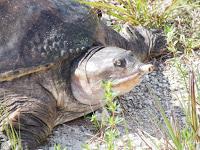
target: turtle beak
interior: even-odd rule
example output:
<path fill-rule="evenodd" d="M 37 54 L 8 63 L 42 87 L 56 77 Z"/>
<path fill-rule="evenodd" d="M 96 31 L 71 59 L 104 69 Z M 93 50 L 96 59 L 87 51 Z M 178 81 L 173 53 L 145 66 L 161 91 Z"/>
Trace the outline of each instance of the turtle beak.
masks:
<path fill-rule="evenodd" d="M 137 68 L 136 67 L 132 73 L 126 76 L 119 79 L 113 81 L 112 83 L 112 87 L 113 91 L 114 91 L 119 95 L 126 93 L 130 91 L 139 83 L 140 83 L 142 76 L 153 71 L 154 70 L 154 66 L 151 64 L 141 64 L 143 65 L 139 65 Z"/>
<path fill-rule="evenodd" d="M 153 71 L 155 67 L 151 64 L 139 64 L 141 65 L 137 65 L 139 66 L 135 68 L 134 69 L 130 74 L 126 76 L 121 78 L 121 79 L 116 80 L 116 82 L 114 79 L 113 85 L 116 85 L 120 83 L 121 85 L 121 83 L 123 84 L 124 82 L 128 82 L 133 80 L 137 80 L 139 79 L 144 75 L 149 73 Z"/>

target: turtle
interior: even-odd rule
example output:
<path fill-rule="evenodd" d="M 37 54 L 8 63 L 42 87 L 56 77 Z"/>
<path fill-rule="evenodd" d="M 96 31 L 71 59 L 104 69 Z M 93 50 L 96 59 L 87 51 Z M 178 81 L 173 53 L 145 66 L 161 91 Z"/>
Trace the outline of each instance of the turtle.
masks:
<path fill-rule="evenodd" d="M 166 42 L 164 34 L 157 30 L 151 30 L 141 27 L 133 27 L 126 24 L 120 34 L 104 24 L 94 12 L 88 7 L 74 0 L 0 0 L 0 104 L 1 108 L 0 129 L 3 137 L 1 149 L 7 148 L 8 141 L 5 136 L 9 136 L 6 129 L 14 129 L 19 135 L 21 145 L 23 149 L 34 149 L 47 139 L 54 127 L 92 112 L 98 109 L 104 105 L 103 96 L 102 81 L 107 81 L 112 83 L 112 89 L 118 96 L 128 92 L 139 83 L 143 75 L 152 71 L 154 66 L 144 62 L 152 55 L 158 54 L 166 47 Z"/>

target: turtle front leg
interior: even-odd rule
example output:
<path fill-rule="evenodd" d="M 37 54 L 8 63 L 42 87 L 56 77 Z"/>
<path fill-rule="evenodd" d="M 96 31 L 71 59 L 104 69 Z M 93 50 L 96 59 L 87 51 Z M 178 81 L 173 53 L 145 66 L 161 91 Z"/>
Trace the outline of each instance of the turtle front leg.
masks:
<path fill-rule="evenodd" d="M 149 30 L 141 26 L 134 27 L 130 25 L 126 24 L 125 24 L 122 29 L 120 33 L 128 42 L 128 49 L 136 51 L 135 52 L 135 53 L 142 62 L 150 57 L 153 57 L 158 56 L 162 54 L 164 49 L 165 49 L 167 44 L 166 37 L 163 32 L 162 30 L 157 29 L 153 29 Z"/>
<path fill-rule="evenodd" d="M 136 27 L 132 27 L 131 25 L 125 24 L 122 28 L 120 34 L 115 31 L 109 27 L 108 28 L 105 24 L 101 23 L 99 27 L 97 29 L 96 36 L 97 42 L 101 43 L 102 44 L 106 47 L 108 46 L 112 46 L 119 47 L 124 49 L 133 51 L 134 55 L 143 62 L 149 58 L 150 57 L 154 57 L 159 55 L 163 53 L 163 49 L 166 47 L 167 41 L 166 43 L 166 38 L 162 30 L 149 30 L 145 28 L 140 26 Z"/>
<path fill-rule="evenodd" d="M 22 149 L 33 149 L 37 146 L 42 142 L 46 140 L 47 136 L 50 134 L 52 129 L 53 129 L 55 117 L 56 115 L 56 103 L 52 100 L 53 101 L 47 100 L 45 101 L 33 98 L 27 97 L 22 95 L 16 94 L 7 90 L 0 88 L 1 108 L 3 111 L 1 117 L 1 122 L 0 127 L 1 131 L 7 135 L 11 143 L 12 148 L 12 144 L 16 144 L 16 142 L 19 148 L 21 142 Z M 19 137 L 20 142 L 13 141 Z M 2 144 L 1 150 L 2 149 L 7 146 Z M 14 134 L 17 137 L 13 137 Z"/>

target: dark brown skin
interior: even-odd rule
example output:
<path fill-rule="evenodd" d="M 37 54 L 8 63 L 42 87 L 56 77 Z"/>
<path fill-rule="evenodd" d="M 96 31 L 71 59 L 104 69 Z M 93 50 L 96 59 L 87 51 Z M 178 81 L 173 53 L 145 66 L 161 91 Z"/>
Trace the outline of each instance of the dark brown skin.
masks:
<path fill-rule="evenodd" d="M 158 56 L 162 54 L 162 50 L 166 47 L 166 40 L 164 35 L 161 30 L 155 30 L 151 31 L 146 29 L 142 27 L 133 27 L 127 24 L 124 25 L 122 30 L 120 34 L 116 32 L 102 23 L 100 23 L 100 25 L 97 29 L 97 38 L 100 43 L 101 43 L 105 46 L 116 46 L 125 49 L 133 51 L 134 55 L 136 55 L 139 60 L 143 62 L 151 57 L 153 57 Z"/>
<path fill-rule="evenodd" d="M 87 57 L 86 51 L 97 45 L 112 46 L 123 48 L 122 52 L 126 54 L 126 50 L 131 50 L 134 59 L 129 62 L 132 63 L 137 59 L 138 64 L 145 60 L 149 56 L 150 52 L 156 52 L 162 48 L 163 44 L 156 43 L 161 36 L 143 28 L 136 28 L 128 27 L 130 32 L 124 32 L 123 36 L 101 23 L 95 15 L 88 13 L 87 7 L 74 3 L 70 0 L 0 0 L 0 96 L 2 107 L 5 109 L 0 120 L 1 131 L 5 133 L 5 126 L 10 124 L 20 133 L 23 149 L 35 149 L 35 147 L 45 140 L 55 126 L 74 119 L 89 113 L 99 108 L 100 104 L 88 105 L 83 103 L 74 97 L 71 85 L 72 81 L 72 74 L 80 68 L 74 64 L 78 63 L 82 58 Z M 121 91 L 128 91 L 126 87 L 134 87 L 136 82 L 132 79 L 131 85 L 127 85 L 127 79 L 125 86 L 120 82 L 119 86 L 115 88 Z M 120 75 L 129 77 L 131 71 L 130 68 L 124 67 L 121 73 L 118 69 Z M 140 78 L 140 70 L 136 69 L 136 75 L 137 83 Z M 112 47 L 113 54 L 117 53 L 122 51 L 117 51 Z M 105 53 L 101 60 L 108 60 Z M 104 75 L 100 79 L 105 80 Z M 100 64 L 105 65 L 105 63 L 99 62 Z M 98 54 L 94 52 L 94 57 Z M 6 78 L 2 78 L 4 73 Z M 11 70 L 12 77 L 9 75 Z M 83 76 L 78 75 L 79 79 Z M 30 71 L 24 71 L 24 68 Z M 41 69 L 37 68 L 41 65 Z M 50 67 L 45 67 L 50 64 Z M 1 149 L 4 149 L 1 144 Z M 112 74 L 116 73 L 115 70 Z M 109 65 L 113 65 L 111 62 Z M 107 71 L 111 73 L 109 69 Z"/>
<path fill-rule="evenodd" d="M 45 140 L 55 126 L 82 116 L 91 112 L 101 107 L 103 102 L 103 90 L 101 87 L 101 80 L 107 81 L 114 80 L 115 85 L 113 90 L 119 92 L 118 95 L 131 90 L 140 80 L 143 75 L 151 71 L 151 66 L 147 65 L 147 70 L 136 68 L 141 64 L 136 58 L 132 56 L 131 51 L 126 51 L 126 50 L 113 47 L 102 49 L 101 56 L 98 52 L 92 55 L 88 62 L 87 68 L 91 66 L 91 62 L 97 65 L 101 64 L 105 61 L 108 61 L 102 68 L 88 72 L 82 72 L 87 74 L 87 79 L 83 78 L 82 74 L 75 74 L 79 79 L 85 81 L 89 80 L 88 85 L 82 85 L 83 89 L 93 86 L 97 89 L 92 93 L 86 93 L 90 99 L 86 99 L 86 103 L 83 102 L 85 96 L 75 98 L 77 87 L 73 88 L 71 87 L 75 80 L 73 77 L 76 70 L 80 69 L 84 69 L 84 64 L 79 64 L 79 66 L 71 70 L 73 74 L 69 74 L 70 68 L 66 62 L 64 61 L 57 66 L 48 71 L 22 77 L 12 81 L 2 82 L 0 85 L 0 95 L 2 107 L 6 109 L 1 119 L 1 130 L 4 131 L 4 127 L 8 127 L 11 123 L 13 128 L 20 133 L 23 149 L 34 149 L 36 145 L 38 145 Z M 113 69 L 112 69 L 116 62 L 108 62 L 113 59 L 116 61 L 119 57 L 121 61 L 123 58 L 127 59 L 127 66 L 117 66 Z M 93 76 L 93 71 L 100 73 Z M 135 76 L 132 78 L 126 78 L 130 76 Z M 127 85 L 126 81 L 129 82 L 130 86 Z M 99 61 L 95 57 L 100 57 Z M 120 79 L 125 80 L 121 83 Z M 114 76 L 111 79 L 110 76 Z M 118 80 L 119 84 L 116 84 Z M 96 84 L 98 80 L 98 84 Z"/>
<path fill-rule="evenodd" d="M 165 44 L 165 41 L 162 34 L 152 32 L 143 28 L 133 28 L 129 26 L 126 26 L 122 36 L 102 23 L 94 14 L 90 13 L 87 8 L 79 5 L 71 0 L 63 0 L 59 1 L 47 0 L 0 0 L 0 75 L 0 81 L 4 81 L 8 80 L 6 74 L 3 80 L 1 78 L 1 73 L 5 73 L 15 69 L 14 77 L 18 74 L 23 74 L 20 69 L 24 69 L 31 68 L 31 72 L 28 74 L 41 71 L 41 69 L 33 71 L 35 67 L 47 65 L 64 58 L 68 58 L 69 63 L 71 59 L 78 57 L 81 53 L 80 51 L 86 52 L 88 47 L 89 48 L 94 45 L 113 46 L 131 50 L 143 61 L 148 57 L 148 54 L 158 54 Z"/>
<path fill-rule="evenodd" d="M 59 1 L 51 0 L 0 0 L 0 61 L 0 73 L 4 73 L 14 69 L 16 71 L 20 70 L 20 68 L 27 68 L 36 67 L 40 65 L 45 65 L 50 63 L 58 61 L 61 59 L 66 58 L 69 60 L 75 58 L 80 55 L 83 47 L 87 48 L 92 46 L 95 42 L 95 38 L 96 28 L 98 23 L 98 19 L 93 16 L 89 12 L 87 8 L 78 4 L 72 0 L 61 0 Z M 72 49 L 72 52 L 69 50 Z"/>
<path fill-rule="evenodd" d="M 71 120 L 87 114 L 88 106 L 82 104 L 76 101 L 71 94 L 70 89 L 66 87 L 71 85 L 68 84 L 64 75 L 57 69 L 62 69 L 59 67 L 49 71 L 35 75 L 32 75 L 28 77 L 23 77 L 15 81 L 9 82 L 5 82 L 0 84 L 1 88 L 0 89 L 1 97 L 4 101 L 3 102 L 2 107 L 5 107 L 9 115 L 1 118 L 2 119 L 5 117 L 9 119 L 9 121 L 15 129 L 20 129 L 21 138 L 24 146 L 31 146 L 28 148 L 34 148 L 33 146 L 38 144 L 45 140 L 52 130 L 54 126 Z M 69 111 L 69 113 L 65 112 L 64 114 L 62 111 L 64 108 Z M 63 96 L 67 95 L 67 97 L 63 99 L 63 98 Z M 68 105 L 68 109 L 64 105 Z M 94 105 L 94 111 L 96 109 Z M 62 101 L 65 100 L 65 102 Z"/>

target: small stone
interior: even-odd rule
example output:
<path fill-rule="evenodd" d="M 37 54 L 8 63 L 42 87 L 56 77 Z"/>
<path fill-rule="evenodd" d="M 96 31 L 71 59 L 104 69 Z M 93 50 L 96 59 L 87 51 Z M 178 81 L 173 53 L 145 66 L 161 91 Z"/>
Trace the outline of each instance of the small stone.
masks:
<path fill-rule="evenodd" d="M 45 44 L 43 47 L 45 51 L 49 51 L 50 49 L 49 50 L 48 44 Z"/>
<path fill-rule="evenodd" d="M 57 45 L 59 46 L 59 50 L 60 49 L 64 48 L 64 46 L 63 42 L 59 41 L 58 40 Z"/>
<path fill-rule="evenodd" d="M 129 96 L 125 99 L 132 100 L 133 100 L 133 97 L 131 96 Z"/>
<path fill-rule="evenodd" d="M 80 126 L 80 130 L 83 132 L 85 132 L 86 129 L 82 126 Z"/>
<path fill-rule="evenodd" d="M 59 49 L 59 46 L 57 42 L 53 42 L 53 48 L 55 48 Z"/>
<path fill-rule="evenodd" d="M 33 52 L 34 52 L 38 51 L 37 47 L 34 47 L 30 50 Z"/>
<path fill-rule="evenodd" d="M 65 55 L 66 51 L 65 50 L 61 50 L 61 51 L 60 55 L 63 56 Z"/>
<path fill-rule="evenodd" d="M 49 46 L 49 51 L 54 51 L 54 48 L 51 46 Z"/>
<path fill-rule="evenodd" d="M 76 48 L 76 53 L 80 53 L 81 49 L 80 48 Z"/>
<path fill-rule="evenodd" d="M 64 48 L 68 48 L 69 43 L 67 42 L 69 41 L 64 41 Z"/>
<path fill-rule="evenodd" d="M 70 48 L 69 51 L 70 54 L 73 54 L 74 52 L 74 50 Z"/>
<path fill-rule="evenodd" d="M 81 51 L 85 51 L 86 49 L 86 47 L 82 47 L 81 50 Z"/>
<path fill-rule="evenodd" d="M 54 147 L 50 147 L 47 149 L 51 150 L 54 150 Z"/>
<path fill-rule="evenodd" d="M 41 54 L 42 57 L 45 57 L 46 55 L 43 51 Z"/>

